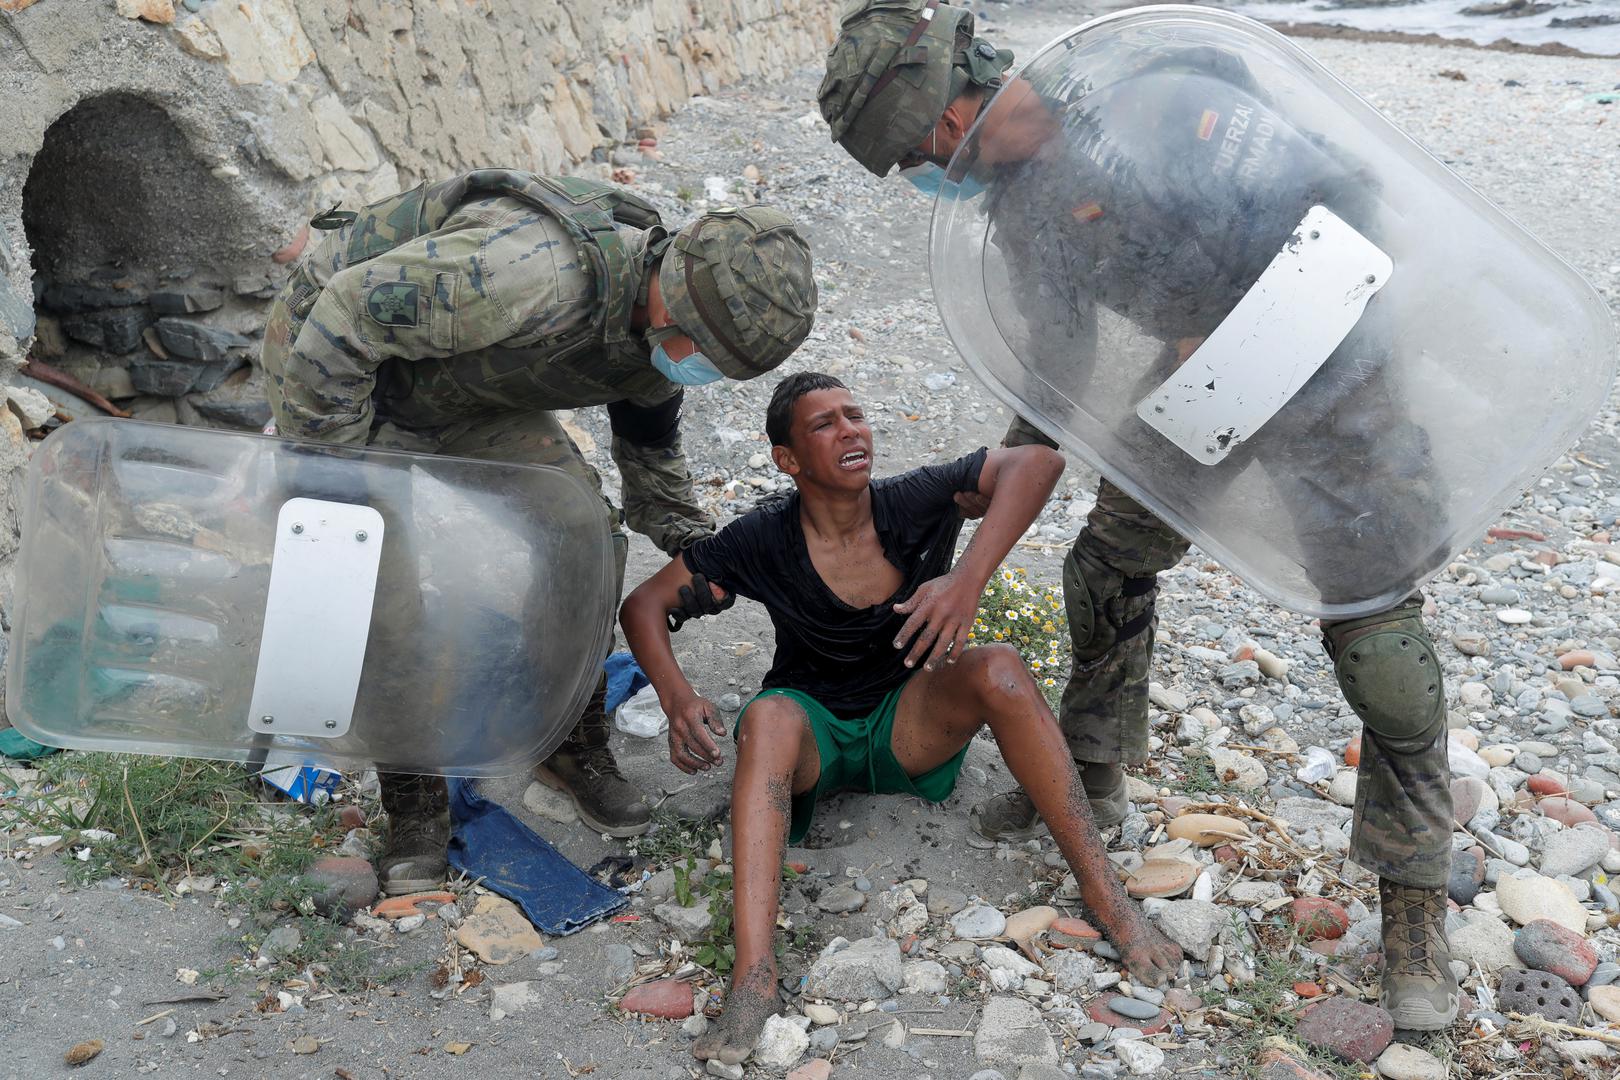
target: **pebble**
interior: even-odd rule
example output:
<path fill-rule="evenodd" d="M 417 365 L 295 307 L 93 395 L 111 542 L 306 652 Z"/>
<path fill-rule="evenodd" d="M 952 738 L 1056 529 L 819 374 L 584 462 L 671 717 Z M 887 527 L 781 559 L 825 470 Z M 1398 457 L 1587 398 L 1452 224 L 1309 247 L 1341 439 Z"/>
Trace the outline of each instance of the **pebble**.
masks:
<path fill-rule="evenodd" d="M 1447 1070 L 1444 1064 L 1431 1054 L 1421 1048 L 1404 1043 L 1391 1043 L 1376 1060 L 1375 1065 L 1378 1074 L 1390 1080 L 1446 1080 Z"/>
<path fill-rule="evenodd" d="M 721 1078 L 725 1080 L 743 1080 L 745 1073 L 744 1067 L 740 1064 L 732 1065 L 725 1064 L 717 1058 L 710 1058 L 707 1063 L 706 1070 L 709 1075 Z"/>
<path fill-rule="evenodd" d="M 859 911 L 864 907 L 867 901 L 866 893 L 850 886 L 840 885 L 823 891 L 816 901 L 816 907 L 829 914 L 847 914 Z"/>
<path fill-rule="evenodd" d="M 1212 903 L 1195 900 L 1183 900 L 1170 903 L 1159 917 L 1159 928 L 1164 935 L 1177 944 L 1195 960 L 1204 960 L 1221 930 L 1227 923 L 1227 910 Z"/>
<path fill-rule="evenodd" d="M 1154 1074 L 1163 1067 L 1165 1060 L 1165 1053 L 1156 1046 L 1140 1040 L 1131 1040 L 1117 1044 L 1114 1049 L 1116 1055 L 1132 1075 L 1142 1076 Z"/>
<path fill-rule="evenodd" d="M 1197 865 L 1177 859 L 1155 859 L 1144 861 L 1126 881 L 1127 892 L 1138 899 L 1148 897 L 1168 897 L 1178 895 L 1191 886 L 1198 876 L 1200 869 Z"/>
<path fill-rule="evenodd" d="M 1246 840 L 1252 836 L 1246 823 L 1239 819 L 1213 814 L 1183 814 L 1170 822 L 1165 831 L 1172 840 L 1185 839 L 1201 847 L 1208 847 L 1225 842 Z"/>
<path fill-rule="evenodd" d="M 1547 838 L 1542 847 L 1540 869 L 1545 876 L 1554 878 L 1563 876 L 1580 877 L 1599 865 L 1610 850 L 1610 835 L 1607 830 L 1596 827 L 1565 828 Z"/>
<path fill-rule="evenodd" d="M 944 916 L 953 915 L 965 908 L 969 899 L 966 894 L 958 890 L 935 885 L 928 891 L 925 903 L 926 909 L 931 915 Z"/>
<path fill-rule="evenodd" d="M 1530 623 L 1534 617 L 1531 613 L 1525 610 L 1516 608 L 1506 608 L 1496 612 L 1496 616 L 1499 621 L 1508 625 L 1522 625 Z"/>
<path fill-rule="evenodd" d="M 1516 954 L 1526 967 L 1555 974 L 1572 986 L 1578 987 L 1587 983 L 1598 963 L 1596 952 L 1582 936 L 1551 920 L 1537 920 L 1529 923 L 1516 934 L 1514 945 Z"/>
<path fill-rule="evenodd" d="M 1537 809 L 1542 815 L 1559 822 L 1567 827 L 1596 822 L 1596 816 L 1591 809 L 1572 799 L 1560 796 L 1539 799 Z"/>
<path fill-rule="evenodd" d="M 619 1001 L 619 1010 L 672 1019 L 685 1019 L 693 1014 L 693 992 L 690 983 L 673 979 L 662 979 L 634 987 Z"/>
<path fill-rule="evenodd" d="M 1130 1019 L 1147 1021 L 1156 1018 L 1160 1012 L 1160 1006 L 1131 997 L 1116 996 L 1109 999 L 1107 1005 L 1112 1011 Z"/>
<path fill-rule="evenodd" d="M 1000 911 L 987 905 L 980 904 L 969 907 L 952 916 L 950 922 L 952 933 L 959 938 L 983 940 L 1002 936 L 1007 926 L 1007 919 Z"/>
<path fill-rule="evenodd" d="M 1540 919 L 1550 919 L 1584 938 L 1586 923 L 1586 911 L 1564 885 L 1552 879 L 1533 874 L 1520 877 L 1505 878 L 1498 881 L 1495 895 L 1502 912 L 1522 926 Z"/>
<path fill-rule="evenodd" d="M 1293 900 L 1289 907 L 1289 920 L 1301 936 L 1312 938 L 1336 939 L 1342 937 L 1349 929 L 1350 919 L 1343 907 L 1329 899 L 1318 897 L 1303 897 Z"/>
<path fill-rule="evenodd" d="M 1597 1015 L 1611 1022 L 1620 1022 L 1620 987 L 1606 984 L 1590 988 L 1588 992 L 1588 1002 Z"/>

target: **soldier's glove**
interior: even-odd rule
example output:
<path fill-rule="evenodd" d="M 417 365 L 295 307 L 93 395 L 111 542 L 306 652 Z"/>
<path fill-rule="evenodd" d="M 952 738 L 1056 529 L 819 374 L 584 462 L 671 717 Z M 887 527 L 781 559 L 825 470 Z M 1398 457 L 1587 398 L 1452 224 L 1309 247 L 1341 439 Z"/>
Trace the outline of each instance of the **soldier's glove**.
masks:
<path fill-rule="evenodd" d="M 722 599 L 716 599 L 706 577 L 701 574 L 694 574 L 689 585 L 682 585 L 678 591 L 680 606 L 668 610 L 666 617 L 669 631 L 673 633 L 678 631 L 685 621 L 719 613 L 733 606 L 736 598 L 735 593 L 725 593 Z"/>

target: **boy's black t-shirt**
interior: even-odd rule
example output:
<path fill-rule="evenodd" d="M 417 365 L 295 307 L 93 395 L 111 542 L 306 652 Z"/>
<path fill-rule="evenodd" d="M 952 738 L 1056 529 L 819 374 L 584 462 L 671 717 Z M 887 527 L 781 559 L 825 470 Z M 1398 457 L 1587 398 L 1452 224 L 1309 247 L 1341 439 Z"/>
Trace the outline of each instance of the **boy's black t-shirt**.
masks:
<path fill-rule="evenodd" d="M 686 567 L 737 594 L 766 605 L 775 630 L 776 651 L 762 688 L 790 688 L 808 693 L 842 719 L 866 714 L 913 672 L 903 664 L 908 652 L 892 645 L 906 618 L 892 609 L 912 596 L 921 584 L 948 571 L 962 523 L 953 495 L 976 490 L 987 450 L 982 448 L 953 462 L 923 467 L 871 483 L 873 521 L 886 557 L 903 575 L 895 595 L 877 606 L 857 610 L 844 603 L 825 585 L 812 563 L 803 533 L 798 492 L 749 512 L 714 535 L 691 544 L 684 553 Z"/>

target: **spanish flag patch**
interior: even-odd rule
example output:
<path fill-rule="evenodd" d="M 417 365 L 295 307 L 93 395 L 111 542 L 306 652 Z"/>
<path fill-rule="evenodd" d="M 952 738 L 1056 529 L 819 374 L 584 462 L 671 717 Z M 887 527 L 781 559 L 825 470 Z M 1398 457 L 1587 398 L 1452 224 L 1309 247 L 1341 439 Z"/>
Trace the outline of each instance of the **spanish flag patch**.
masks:
<path fill-rule="evenodd" d="M 1208 141 L 1212 136 L 1220 116 L 1216 111 L 1205 109 L 1202 114 L 1197 133 L 1200 140 Z"/>
<path fill-rule="evenodd" d="M 1083 223 L 1093 221 L 1102 216 L 1103 210 L 1099 203 L 1095 201 L 1089 201 L 1071 210 L 1071 216 L 1078 222 Z"/>

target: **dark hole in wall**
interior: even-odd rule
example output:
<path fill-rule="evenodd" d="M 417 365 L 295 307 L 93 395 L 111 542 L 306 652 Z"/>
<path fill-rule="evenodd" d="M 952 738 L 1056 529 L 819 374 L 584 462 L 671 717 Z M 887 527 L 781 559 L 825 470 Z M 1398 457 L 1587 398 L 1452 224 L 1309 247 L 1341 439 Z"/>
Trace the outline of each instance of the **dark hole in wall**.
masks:
<path fill-rule="evenodd" d="M 22 219 L 33 255 L 34 299 L 40 325 L 30 359 L 46 362 L 143 418 L 253 429 L 269 416 L 248 362 L 258 346 L 251 336 L 262 323 L 264 291 L 246 292 L 236 269 L 255 263 L 260 214 L 237 179 L 216 177 L 163 106 L 132 93 L 113 92 L 82 101 L 50 125 L 24 185 Z M 69 403 L 70 414 L 92 413 L 82 399 Z"/>

